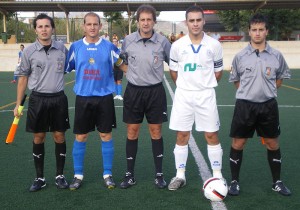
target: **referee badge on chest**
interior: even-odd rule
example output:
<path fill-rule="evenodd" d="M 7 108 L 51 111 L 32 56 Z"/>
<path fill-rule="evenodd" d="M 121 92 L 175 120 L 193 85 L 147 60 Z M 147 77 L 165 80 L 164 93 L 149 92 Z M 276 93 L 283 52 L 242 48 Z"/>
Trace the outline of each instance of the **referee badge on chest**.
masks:
<path fill-rule="evenodd" d="M 96 61 L 92 58 L 89 58 L 89 62 L 92 66 L 95 62 Z"/>
<path fill-rule="evenodd" d="M 154 58 L 153 63 L 156 64 L 158 63 L 158 56 L 154 56 Z"/>
<path fill-rule="evenodd" d="M 63 72 L 64 68 L 64 58 L 57 58 L 57 67 L 56 71 L 59 72 Z"/>
<path fill-rule="evenodd" d="M 63 63 L 62 62 L 58 62 L 58 66 L 57 67 L 58 71 L 61 71 L 63 68 Z"/>
<path fill-rule="evenodd" d="M 266 74 L 268 76 L 272 75 L 271 74 L 271 67 L 266 67 L 265 75 Z"/>

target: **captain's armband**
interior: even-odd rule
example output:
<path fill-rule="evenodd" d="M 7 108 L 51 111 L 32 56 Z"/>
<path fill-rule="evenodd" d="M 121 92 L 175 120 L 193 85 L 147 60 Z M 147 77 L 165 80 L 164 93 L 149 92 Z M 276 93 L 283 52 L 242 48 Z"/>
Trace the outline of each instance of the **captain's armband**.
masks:
<path fill-rule="evenodd" d="M 118 59 L 115 64 L 116 66 L 120 66 L 123 62 L 123 59 L 119 58 Z"/>

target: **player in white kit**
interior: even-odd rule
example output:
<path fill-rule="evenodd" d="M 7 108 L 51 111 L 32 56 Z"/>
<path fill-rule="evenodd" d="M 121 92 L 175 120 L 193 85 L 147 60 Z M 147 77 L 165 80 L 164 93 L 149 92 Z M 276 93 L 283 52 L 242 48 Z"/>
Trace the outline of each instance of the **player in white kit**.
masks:
<path fill-rule="evenodd" d="M 185 171 L 188 154 L 188 143 L 194 122 L 196 131 L 203 132 L 207 143 L 208 156 L 210 161 L 214 177 L 222 178 L 222 159 L 223 151 L 218 138 L 218 132 L 220 124 L 216 101 L 215 88 L 222 76 L 223 64 L 223 53 L 221 43 L 202 32 L 205 21 L 202 8 L 198 6 L 192 6 L 186 10 L 186 22 L 189 33 L 184 37 L 173 43 L 170 54 L 170 74 L 177 87 L 176 88 L 169 128 L 177 131 L 177 138 L 174 153 L 177 172 L 175 177 L 171 181 L 168 187 L 171 190 L 176 190 L 182 187 L 186 184 Z"/>

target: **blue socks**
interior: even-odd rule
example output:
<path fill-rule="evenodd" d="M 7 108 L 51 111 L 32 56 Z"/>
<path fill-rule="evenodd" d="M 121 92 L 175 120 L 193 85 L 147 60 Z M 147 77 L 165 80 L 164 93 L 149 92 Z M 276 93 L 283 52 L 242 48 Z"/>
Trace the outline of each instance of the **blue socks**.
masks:
<path fill-rule="evenodd" d="M 122 95 L 122 84 L 115 84 L 115 94 L 118 95 Z"/>
<path fill-rule="evenodd" d="M 118 95 L 118 84 L 115 84 L 115 94 Z"/>
<path fill-rule="evenodd" d="M 104 172 L 103 170 L 103 175 L 112 175 L 112 167 L 113 163 L 114 151 L 113 139 L 109 140 L 111 141 L 105 141 L 107 142 L 102 141 L 102 150 L 103 166 Z"/>
<path fill-rule="evenodd" d="M 76 140 L 74 141 L 73 150 L 73 154 L 74 174 L 77 175 L 83 175 L 83 171 L 84 159 L 86 148 L 86 142 L 79 142 Z M 102 146 L 101 144 L 102 150 L 103 168 L 104 170 L 103 175 L 112 175 L 112 167 L 113 163 L 114 151 L 113 140 L 111 139 L 112 140 L 106 142 L 102 141 Z"/>
<path fill-rule="evenodd" d="M 117 95 L 122 95 L 122 84 L 118 84 L 117 87 Z"/>
<path fill-rule="evenodd" d="M 86 149 L 86 142 L 79 142 L 75 139 L 73 147 L 73 157 L 74 171 L 75 175 L 83 175 L 83 171 L 84 157 Z"/>

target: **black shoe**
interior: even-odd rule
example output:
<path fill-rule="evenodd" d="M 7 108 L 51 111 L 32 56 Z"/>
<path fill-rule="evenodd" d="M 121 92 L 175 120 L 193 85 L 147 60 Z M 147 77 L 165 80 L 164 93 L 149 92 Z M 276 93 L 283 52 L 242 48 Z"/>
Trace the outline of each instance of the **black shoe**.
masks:
<path fill-rule="evenodd" d="M 68 184 L 64 176 L 65 175 L 60 175 L 56 176 L 56 178 L 55 183 L 57 187 L 57 188 L 61 189 L 65 189 L 68 188 L 69 185 Z"/>
<path fill-rule="evenodd" d="M 163 175 L 162 173 L 157 173 L 154 182 L 157 188 L 162 189 L 166 187 L 167 185 L 166 181 L 164 180 Z"/>
<path fill-rule="evenodd" d="M 291 195 L 291 191 L 287 188 L 281 180 L 278 180 L 277 182 L 273 184 L 272 189 L 273 190 L 277 192 L 282 195 L 286 196 L 290 196 Z"/>
<path fill-rule="evenodd" d="M 233 180 L 230 185 L 228 190 L 228 194 L 232 196 L 238 196 L 240 191 L 239 183 L 235 180 Z"/>
<path fill-rule="evenodd" d="M 123 180 L 120 185 L 120 188 L 125 189 L 126 189 L 136 184 L 136 181 L 133 175 L 129 172 L 127 172 Z"/>
<path fill-rule="evenodd" d="M 35 178 L 35 179 L 29 190 L 31 192 L 35 192 L 40 190 L 46 186 L 46 183 L 45 178 Z"/>
<path fill-rule="evenodd" d="M 70 185 L 69 184 L 69 189 L 72 190 L 76 190 L 80 188 L 82 183 L 82 180 L 77 178 L 78 177 L 74 177 Z"/>

